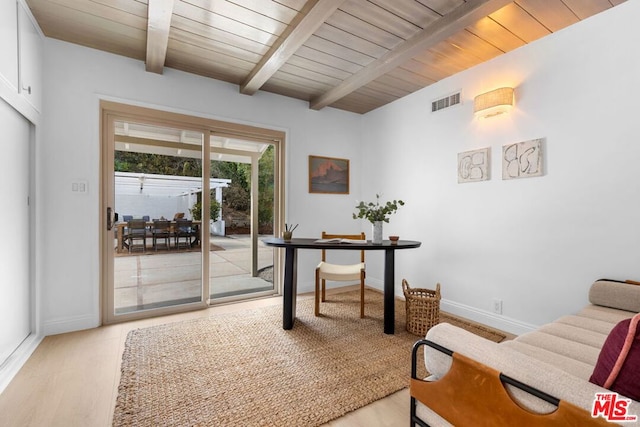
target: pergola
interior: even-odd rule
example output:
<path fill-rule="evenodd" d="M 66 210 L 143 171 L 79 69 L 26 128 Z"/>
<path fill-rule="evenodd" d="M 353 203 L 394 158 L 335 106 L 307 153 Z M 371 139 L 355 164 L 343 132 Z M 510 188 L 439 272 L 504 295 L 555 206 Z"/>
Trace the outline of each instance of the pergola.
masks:
<path fill-rule="evenodd" d="M 202 179 L 199 177 L 191 177 L 142 173 L 120 172 L 115 172 L 115 190 L 117 195 L 144 195 L 148 197 L 175 197 L 196 194 L 202 192 Z M 231 179 L 214 178 L 210 178 L 210 189 L 216 191 L 216 200 L 221 201 L 221 189 L 228 187 L 231 182 Z"/>
<path fill-rule="evenodd" d="M 115 172 L 115 206 L 120 214 L 129 214 L 137 216 L 148 215 L 152 218 L 172 218 L 175 213 L 180 212 L 188 213 L 198 200 L 197 194 L 202 192 L 203 180 L 198 177 L 190 177 L 141 173 L 121 172 Z M 231 183 L 231 179 L 211 178 L 209 188 L 215 192 L 215 199 L 222 205 L 222 188 L 226 188 Z M 217 235 L 224 235 L 224 221 L 214 223 L 211 231 Z M 222 219 L 222 212 L 219 212 L 218 218 Z"/>
<path fill-rule="evenodd" d="M 258 161 L 274 141 L 251 132 L 231 133 L 226 129 L 210 130 L 210 134 L 205 138 L 203 131 L 146 123 L 140 123 L 133 120 L 117 120 L 115 124 L 114 147 L 116 151 L 144 153 L 165 156 L 177 156 L 185 158 L 203 159 L 203 152 L 208 152 L 209 161 L 222 161 L 247 164 L 251 165 L 251 195 L 252 205 L 251 226 L 252 273 L 255 278 L 257 274 L 258 220 Z M 120 187 L 131 199 L 136 194 L 144 194 L 147 189 L 157 191 L 159 196 L 162 191 L 173 192 L 175 198 L 179 194 L 194 196 L 185 209 L 192 207 L 198 193 L 202 191 L 200 178 L 195 178 L 196 182 L 192 178 L 143 174 L 132 174 L 116 173 L 116 195 Z M 221 202 L 221 189 L 227 186 L 231 181 L 212 178 L 210 188 L 216 191 L 216 199 Z M 224 235 L 224 225 L 220 221 L 213 225 L 214 234 L 220 234 L 216 227 L 220 226 Z M 159 189 L 170 180 L 179 181 L 183 182 L 163 186 L 164 190 Z M 202 150 L 206 140 L 209 145 L 208 150 Z M 179 188 L 171 188 L 170 185 L 174 185 Z M 154 176 L 160 181 L 154 181 Z"/>

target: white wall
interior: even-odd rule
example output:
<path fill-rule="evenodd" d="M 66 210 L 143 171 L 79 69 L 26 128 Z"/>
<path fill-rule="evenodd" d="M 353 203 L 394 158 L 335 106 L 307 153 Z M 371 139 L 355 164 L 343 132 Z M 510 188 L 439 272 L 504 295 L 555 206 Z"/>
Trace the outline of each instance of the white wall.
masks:
<path fill-rule="evenodd" d="M 364 116 L 328 109 L 317 112 L 308 109 L 307 103 L 261 92 L 251 97 L 238 94 L 237 86 L 166 69 L 164 76 L 144 72 L 144 63 L 47 38 L 44 57 L 45 85 L 42 142 L 38 149 L 40 197 L 39 275 L 42 279 L 41 316 L 47 334 L 99 325 L 99 167 L 98 100 L 102 98 L 279 129 L 287 131 L 287 223 L 300 223 L 296 236 L 317 236 L 321 230 L 353 231 L 351 215 L 357 199 L 372 199 L 377 191 L 387 198 L 403 198 L 407 203 L 385 228 L 384 235 L 394 234 L 423 241 L 422 248 L 396 254 L 396 285 L 405 276 L 413 286 L 432 287 L 437 280 L 443 284 L 444 308 L 518 333 L 584 306 L 589 284 L 598 277 L 640 278 L 640 228 L 637 220 L 640 204 L 640 181 L 636 175 L 639 155 L 637 105 L 640 93 L 640 64 L 634 43 L 640 36 L 633 18 L 640 15 L 640 2 L 627 2 L 572 27 L 455 76 Z M 500 180 L 501 145 L 541 137 L 546 139 L 546 173 L 544 177 L 510 181 Z M 307 156 L 311 154 L 351 159 L 351 194 L 343 196 L 307 194 Z M 516 87 L 517 106 L 513 114 L 484 121 L 473 120 L 472 98 L 477 94 L 508 83 Z M 456 184 L 456 153 L 486 146 L 492 147 L 492 180 L 480 183 Z M 311 291 L 317 254 L 301 250 L 298 269 L 299 291 Z M 429 113 L 431 100 L 459 89 L 463 91 L 463 105 L 434 114 Z M 368 284 L 382 285 L 382 254 L 367 254 Z M 88 181 L 89 191 L 86 195 L 70 192 L 72 181 Z M 504 316 L 491 315 L 491 299 L 504 300 Z M 355 223 L 370 234 L 367 222 Z"/>
<path fill-rule="evenodd" d="M 42 167 L 39 181 L 43 190 L 40 205 L 45 214 L 42 221 L 40 240 L 43 256 L 39 264 L 42 274 L 42 316 L 45 334 L 49 334 L 97 326 L 100 322 L 99 307 L 99 204 L 99 99 L 102 98 L 173 111 L 284 130 L 287 134 L 287 222 L 300 223 L 296 235 L 318 235 L 325 225 L 341 229 L 354 226 L 350 215 L 339 216 L 336 212 L 350 211 L 353 201 L 351 196 L 333 197 L 307 194 L 308 154 L 327 155 L 352 159 L 352 177 L 360 176 L 360 124 L 362 116 L 328 108 L 319 112 L 310 110 L 305 102 L 261 92 L 251 97 L 239 94 L 237 86 L 169 69 L 162 75 L 146 73 L 142 62 L 54 40 L 47 38 L 45 48 L 43 140 L 38 152 Z M 300 290 L 310 290 L 317 254 L 300 254 Z M 89 191 L 85 194 L 71 193 L 71 183 L 75 181 L 87 181 Z M 359 194 L 359 179 L 352 184 L 352 194 Z"/>
<path fill-rule="evenodd" d="M 407 204 L 385 226 L 385 235 L 394 234 L 423 241 L 422 248 L 396 254 L 396 284 L 404 276 L 412 286 L 433 288 L 437 281 L 441 282 L 444 308 L 518 333 L 578 309 L 586 303 L 589 285 L 598 278 L 640 279 L 640 227 L 638 223 L 640 203 L 638 102 L 640 98 L 640 56 L 636 55 L 640 31 L 636 21 L 640 14 L 640 2 L 631 1 L 510 53 L 456 75 L 366 115 L 363 122 L 362 195 L 367 199 L 382 191 L 387 198 L 403 198 Z M 503 182 L 501 178 L 501 146 L 536 138 L 545 138 L 545 176 Z M 481 121 L 473 118 L 473 96 L 509 84 L 516 88 L 516 108 L 511 114 Z M 456 165 L 458 152 L 491 146 L 492 180 L 478 183 L 457 184 Z M 462 88 L 463 105 L 431 114 L 430 102 Z M 492 298 L 503 299 L 503 316 L 492 316 Z M 381 271 L 368 271 L 368 277 L 382 277 Z"/>
<path fill-rule="evenodd" d="M 162 218 L 168 219 L 172 219 L 176 213 L 183 212 L 186 218 L 192 218 L 190 210 L 197 201 L 197 194 L 190 194 L 174 196 L 157 196 L 141 195 L 119 194 L 116 192 L 114 204 L 116 212 L 118 212 L 120 221 L 124 215 L 131 215 L 136 218 L 140 218 L 146 215 L 150 220 Z"/>

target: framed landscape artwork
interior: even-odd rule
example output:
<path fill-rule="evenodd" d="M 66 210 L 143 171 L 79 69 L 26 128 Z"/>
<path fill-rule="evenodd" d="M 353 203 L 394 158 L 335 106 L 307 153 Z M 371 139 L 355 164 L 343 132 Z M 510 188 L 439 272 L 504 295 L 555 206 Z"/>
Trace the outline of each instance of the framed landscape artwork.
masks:
<path fill-rule="evenodd" d="M 349 194 L 349 159 L 344 159 L 309 155 L 309 193 Z"/>

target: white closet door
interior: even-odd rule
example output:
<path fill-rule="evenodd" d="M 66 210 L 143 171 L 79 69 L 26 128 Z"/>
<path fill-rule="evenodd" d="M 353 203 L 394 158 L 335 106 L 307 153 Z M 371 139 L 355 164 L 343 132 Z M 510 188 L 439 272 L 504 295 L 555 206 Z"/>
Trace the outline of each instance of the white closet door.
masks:
<path fill-rule="evenodd" d="M 29 157 L 30 123 L 21 115 L 0 98 L 0 182 L 0 198 L 2 202 L 0 212 L 0 221 L 3 238 L 0 247 L 0 365 L 7 360 L 12 353 L 31 332 L 30 317 L 29 245 L 30 239 L 30 226 L 28 200 L 29 192 Z"/>

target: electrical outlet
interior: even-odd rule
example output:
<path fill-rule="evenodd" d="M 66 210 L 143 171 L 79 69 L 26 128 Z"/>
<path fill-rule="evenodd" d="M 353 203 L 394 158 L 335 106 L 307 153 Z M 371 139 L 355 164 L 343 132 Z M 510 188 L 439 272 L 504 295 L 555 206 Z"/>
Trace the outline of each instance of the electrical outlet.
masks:
<path fill-rule="evenodd" d="M 503 301 L 500 299 L 493 299 L 493 312 L 496 314 L 502 314 L 502 307 Z"/>

